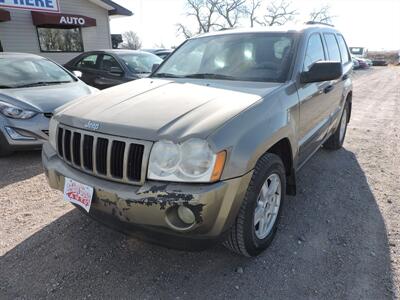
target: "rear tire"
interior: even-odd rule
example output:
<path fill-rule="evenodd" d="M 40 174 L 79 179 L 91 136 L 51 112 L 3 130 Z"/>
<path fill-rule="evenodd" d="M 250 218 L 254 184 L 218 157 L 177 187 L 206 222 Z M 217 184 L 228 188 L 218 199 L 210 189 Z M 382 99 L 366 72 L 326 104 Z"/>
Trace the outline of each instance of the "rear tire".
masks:
<path fill-rule="evenodd" d="M 275 235 L 280 217 L 285 196 L 286 186 L 286 181 L 285 168 L 280 157 L 274 154 L 266 153 L 258 162 L 256 166 L 250 182 L 244 199 L 235 222 L 224 244 L 225 247 L 238 254 L 249 257 L 256 256 L 265 250 L 271 243 Z M 263 198 L 273 199 L 264 201 L 265 206 L 263 208 Z M 265 219 L 262 224 L 260 219 Z M 265 231 L 260 229 L 265 227 Z M 265 198 L 264 195 L 270 195 Z M 280 185 L 275 189 L 274 187 Z"/>
<path fill-rule="evenodd" d="M 345 138 L 346 135 L 350 112 L 350 106 L 348 102 L 346 102 L 343 111 L 339 124 L 336 130 L 332 135 L 323 145 L 325 149 L 332 150 L 337 150 L 342 149 Z"/>

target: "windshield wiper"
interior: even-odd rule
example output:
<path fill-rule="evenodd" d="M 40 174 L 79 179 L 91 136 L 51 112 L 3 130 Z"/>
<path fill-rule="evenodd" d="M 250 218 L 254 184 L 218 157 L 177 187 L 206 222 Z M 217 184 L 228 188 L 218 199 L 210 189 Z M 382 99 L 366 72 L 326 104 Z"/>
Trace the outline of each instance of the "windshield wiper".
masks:
<path fill-rule="evenodd" d="M 175 74 L 169 73 L 158 73 L 156 74 L 155 74 L 151 77 L 164 78 L 181 78 L 183 77 Z"/>
<path fill-rule="evenodd" d="M 3 85 L 0 85 L 0 89 L 10 89 L 15 87 Z"/>
<path fill-rule="evenodd" d="M 193 74 L 185 75 L 184 78 L 191 78 L 208 79 L 212 79 L 229 80 L 240 80 L 237 78 L 232 76 L 219 74 L 209 73 L 195 73 L 197 74 Z"/>
<path fill-rule="evenodd" d="M 40 82 L 36 82 L 22 85 L 16 86 L 16 88 L 35 87 L 38 86 L 42 86 L 53 85 L 66 83 L 70 83 L 73 81 L 44 81 Z"/>

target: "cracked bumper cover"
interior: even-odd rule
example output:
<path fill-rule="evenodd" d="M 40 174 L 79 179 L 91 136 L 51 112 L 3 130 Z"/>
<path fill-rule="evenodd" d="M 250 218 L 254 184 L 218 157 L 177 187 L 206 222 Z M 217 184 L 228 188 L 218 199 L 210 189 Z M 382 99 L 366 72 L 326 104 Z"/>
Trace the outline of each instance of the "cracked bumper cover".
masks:
<path fill-rule="evenodd" d="M 220 239 L 223 235 L 232 225 L 236 217 L 251 178 L 252 172 L 238 178 L 211 184 L 192 184 L 146 181 L 144 185 L 138 186 L 117 183 L 86 174 L 69 166 L 60 159 L 52 147 L 47 142 L 43 148 L 42 154 L 43 164 L 50 186 L 63 192 L 65 176 L 94 188 L 94 194 L 91 209 L 89 215 L 101 222 L 144 239 L 168 246 L 181 248 L 181 240 L 185 249 L 187 245 L 198 247 L 197 242 L 208 242 Z M 174 228 L 166 218 L 168 211 L 180 205 L 190 206 L 195 215 L 196 223 L 188 228 Z"/>

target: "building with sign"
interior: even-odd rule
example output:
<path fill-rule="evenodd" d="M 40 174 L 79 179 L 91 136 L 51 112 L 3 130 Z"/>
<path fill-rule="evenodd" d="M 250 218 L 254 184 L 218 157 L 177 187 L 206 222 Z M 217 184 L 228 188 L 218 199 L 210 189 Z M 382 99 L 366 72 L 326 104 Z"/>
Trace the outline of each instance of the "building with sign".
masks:
<path fill-rule="evenodd" d="M 78 55 L 82 52 L 101 49 L 112 49 L 109 19 L 116 16 L 131 16 L 132 12 L 110 0 L 0 0 L 0 51 L 15 52 L 25 52 L 38 54 L 49 58 L 63 64 Z"/>

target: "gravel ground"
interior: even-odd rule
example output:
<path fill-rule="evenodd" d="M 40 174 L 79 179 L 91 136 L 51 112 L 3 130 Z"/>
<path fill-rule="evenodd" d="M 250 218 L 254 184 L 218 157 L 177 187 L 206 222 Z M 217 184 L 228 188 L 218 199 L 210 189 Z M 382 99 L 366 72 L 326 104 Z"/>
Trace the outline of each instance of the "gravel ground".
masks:
<path fill-rule="evenodd" d="M 142 242 L 113 231 L 90 220 L 61 200 L 62 194 L 49 189 L 42 173 L 39 153 L 18 154 L 6 159 L 0 159 L 0 299 L 29 298 L 122 298 L 165 299 L 222 298 L 361 299 L 388 299 L 399 298 L 400 274 L 400 153 L 400 68 L 389 67 L 356 72 L 354 86 L 353 115 L 344 149 L 333 153 L 321 149 L 299 174 L 299 196 L 288 198 L 278 234 L 268 251 L 254 259 L 241 258 L 218 246 L 203 252 L 185 252 L 170 250 Z"/>

